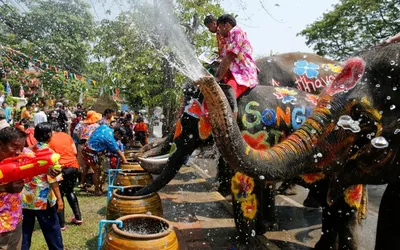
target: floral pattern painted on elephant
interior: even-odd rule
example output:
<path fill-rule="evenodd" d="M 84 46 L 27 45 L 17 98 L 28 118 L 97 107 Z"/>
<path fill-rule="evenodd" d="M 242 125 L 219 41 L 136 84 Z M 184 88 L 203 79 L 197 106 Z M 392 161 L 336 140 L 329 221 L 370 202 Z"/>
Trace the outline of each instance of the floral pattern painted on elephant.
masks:
<path fill-rule="evenodd" d="M 276 99 L 281 99 L 284 104 L 288 103 L 295 104 L 297 100 L 298 99 L 294 96 L 298 94 L 297 93 L 295 90 L 291 90 L 284 88 L 275 88 L 276 93 L 275 91 L 274 95 L 278 98 Z"/>
<path fill-rule="evenodd" d="M 233 195 L 236 202 L 241 203 L 241 209 L 244 217 L 251 220 L 254 219 L 257 212 L 257 200 L 255 194 L 252 194 L 255 184 L 253 178 L 239 172 L 235 172 L 237 173 L 232 177 L 231 182 L 231 190 Z"/>
<path fill-rule="evenodd" d="M 306 100 L 315 105 L 317 105 L 318 100 L 318 96 L 316 95 L 307 94 L 305 100 Z"/>
<path fill-rule="evenodd" d="M 329 70 L 335 73 L 340 73 L 342 69 L 343 68 L 339 65 L 333 64 L 322 64 L 321 67 L 327 71 Z"/>
<path fill-rule="evenodd" d="M 305 60 L 298 60 L 300 61 L 296 61 L 294 64 L 293 72 L 300 76 L 302 75 L 306 75 L 308 79 L 309 78 L 317 78 L 318 76 L 320 67 L 316 64 L 312 62 L 309 62 Z"/>
<path fill-rule="evenodd" d="M 199 135 L 202 140 L 204 140 L 208 138 L 211 134 L 211 125 L 209 119 L 208 109 L 206 103 L 203 101 L 202 105 L 197 99 L 192 99 L 188 105 L 184 109 L 187 114 L 198 119 L 199 119 L 198 127 L 199 129 Z"/>

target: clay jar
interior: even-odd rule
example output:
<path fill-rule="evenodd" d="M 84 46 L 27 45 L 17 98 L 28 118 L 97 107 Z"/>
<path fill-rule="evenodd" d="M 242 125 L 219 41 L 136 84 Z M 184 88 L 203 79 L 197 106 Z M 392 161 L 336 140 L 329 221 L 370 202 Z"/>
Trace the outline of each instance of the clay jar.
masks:
<path fill-rule="evenodd" d="M 115 187 L 116 186 L 125 186 L 138 185 L 142 185 L 144 186 L 150 184 L 153 180 L 152 176 L 147 172 L 144 170 L 123 170 L 120 172 L 118 172 L 114 182 Z"/>
<path fill-rule="evenodd" d="M 178 241 L 172 225 L 169 221 L 159 217 L 150 215 L 129 215 L 119 218 L 123 223 L 123 227 L 120 229 L 114 224 L 106 236 L 106 240 L 102 248 L 108 250 L 133 249 L 139 249 L 143 250 L 158 249 L 176 250 L 179 249 Z"/>
<path fill-rule="evenodd" d="M 122 163 L 120 164 L 120 168 L 123 170 L 130 170 L 145 171 L 140 165 L 139 162 L 135 161 L 130 161 L 127 163 Z"/>
<path fill-rule="evenodd" d="M 151 193 L 147 195 L 141 196 L 135 196 L 133 194 L 145 186 L 128 186 L 124 187 L 124 191 L 117 189 L 113 190 L 113 193 L 107 207 L 107 214 L 106 216 L 107 220 L 114 220 L 118 218 L 126 215 L 137 214 L 149 214 L 158 216 L 162 216 L 163 212 L 162 205 L 160 197 L 157 193 Z"/>

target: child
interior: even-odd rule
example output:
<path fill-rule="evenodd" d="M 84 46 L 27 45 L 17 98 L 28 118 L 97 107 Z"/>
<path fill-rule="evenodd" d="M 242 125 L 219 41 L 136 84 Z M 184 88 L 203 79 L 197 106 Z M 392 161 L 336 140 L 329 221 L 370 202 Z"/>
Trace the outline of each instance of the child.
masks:
<path fill-rule="evenodd" d="M 23 221 L 22 226 L 23 237 L 21 250 L 28 250 L 31 244 L 31 240 L 35 222 L 35 217 L 37 218 L 43 234 L 49 249 L 60 250 L 64 249 L 63 245 L 61 231 L 57 212 L 62 210 L 64 206 L 58 184 L 62 179 L 61 175 L 59 175 L 54 178 L 45 174 L 34 176 L 30 183 L 25 184 L 22 194 Z M 40 123 L 35 127 L 34 136 L 38 143 L 31 149 L 35 152 L 39 152 L 47 147 L 52 135 L 52 127 L 50 123 L 44 122 L 45 123 Z"/>

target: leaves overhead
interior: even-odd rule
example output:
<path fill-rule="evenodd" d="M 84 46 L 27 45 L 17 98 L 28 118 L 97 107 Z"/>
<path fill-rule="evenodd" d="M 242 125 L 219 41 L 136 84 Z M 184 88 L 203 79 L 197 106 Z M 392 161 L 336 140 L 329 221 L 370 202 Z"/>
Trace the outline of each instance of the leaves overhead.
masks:
<path fill-rule="evenodd" d="M 321 19 L 313 23 L 297 35 L 305 36 L 307 45 L 311 45 L 316 53 L 322 56 L 328 56 L 338 60 L 343 60 L 358 51 L 372 46 L 393 35 L 400 31 L 400 2 L 396 0 L 341 0 L 339 4 L 334 5 L 333 10 L 327 13 L 324 13 Z"/>

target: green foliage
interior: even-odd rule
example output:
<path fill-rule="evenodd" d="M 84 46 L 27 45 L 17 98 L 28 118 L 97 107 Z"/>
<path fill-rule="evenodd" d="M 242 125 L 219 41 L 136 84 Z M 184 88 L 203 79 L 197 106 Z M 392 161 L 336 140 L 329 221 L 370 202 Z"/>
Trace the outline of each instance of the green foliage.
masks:
<path fill-rule="evenodd" d="M 341 3 L 335 5 L 333 10 L 324 14 L 322 18 L 310 25 L 298 34 L 306 37 L 306 44 L 313 46 L 313 50 L 318 54 L 322 56 L 328 56 L 337 60 L 341 60 L 346 58 L 358 51 L 372 46 L 378 43 L 382 40 L 395 34 L 400 31 L 400 24 L 399 20 L 400 14 L 400 2 L 392 0 L 341 0 Z"/>

